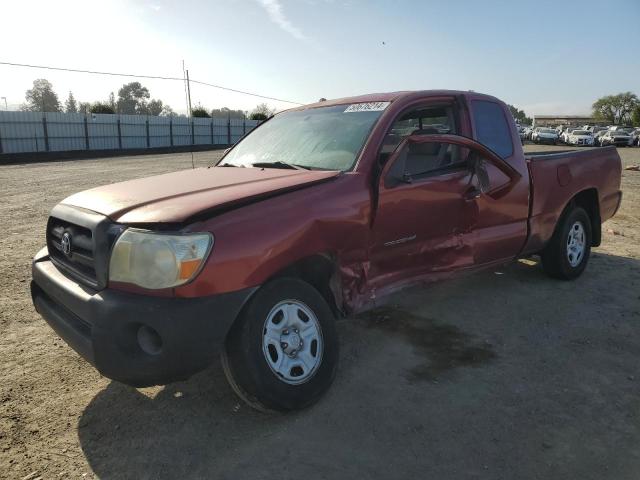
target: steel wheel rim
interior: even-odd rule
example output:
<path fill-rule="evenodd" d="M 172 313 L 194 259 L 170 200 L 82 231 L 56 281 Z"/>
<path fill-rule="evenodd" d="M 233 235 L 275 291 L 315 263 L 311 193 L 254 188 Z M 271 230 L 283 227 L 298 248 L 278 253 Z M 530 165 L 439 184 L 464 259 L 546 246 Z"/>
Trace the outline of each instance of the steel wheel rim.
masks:
<path fill-rule="evenodd" d="M 582 223 L 577 220 L 570 228 L 566 246 L 567 258 L 571 266 L 575 268 L 581 263 L 584 257 L 586 242 L 586 236 L 584 227 Z"/>
<path fill-rule="evenodd" d="M 317 371 L 322 361 L 323 345 L 322 333 L 317 317 L 307 305 L 297 300 L 284 300 L 275 305 L 268 314 L 263 327 L 262 348 L 265 359 L 270 368 L 279 380 L 291 385 L 298 385 L 309 381 Z"/>

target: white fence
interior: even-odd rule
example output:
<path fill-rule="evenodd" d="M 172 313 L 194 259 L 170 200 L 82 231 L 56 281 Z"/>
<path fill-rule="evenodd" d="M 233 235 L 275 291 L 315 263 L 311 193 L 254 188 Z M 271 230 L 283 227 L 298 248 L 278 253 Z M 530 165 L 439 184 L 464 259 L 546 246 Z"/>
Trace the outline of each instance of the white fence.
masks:
<path fill-rule="evenodd" d="M 259 121 L 242 119 L 166 117 L 131 115 L 54 113 L 0 111 L 0 155 L 35 152 L 55 152 L 81 150 L 136 149 L 197 145 L 230 145 L 236 143 L 244 134 L 256 127 Z"/>

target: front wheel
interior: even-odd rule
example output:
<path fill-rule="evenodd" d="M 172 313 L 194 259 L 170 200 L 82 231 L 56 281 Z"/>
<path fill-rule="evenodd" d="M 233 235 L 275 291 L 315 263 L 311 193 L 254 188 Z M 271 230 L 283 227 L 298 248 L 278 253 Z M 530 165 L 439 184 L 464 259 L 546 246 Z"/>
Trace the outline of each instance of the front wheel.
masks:
<path fill-rule="evenodd" d="M 222 356 L 222 362 L 227 379 L 238 396 L 252 407 L 264 411 L 286 411 L 304 408 L 316 402 L 331 385 L 337 370 L 339 347 L 333 312 L 317 290 L 302 280 L 291 278 L 281 278 L 269 282 L 258 291 L 243 310 L 230 332 Z"/>
<path fill-rule="evenodd" d="M 551 239 L 541 254 L 543 267 L 546 273 L 551 277 L 566 280 L 573 280 L 582 274 L 589 260 L 592 238 L 591 221 L 584 208 L 576 207 L 563 215 Z"/>

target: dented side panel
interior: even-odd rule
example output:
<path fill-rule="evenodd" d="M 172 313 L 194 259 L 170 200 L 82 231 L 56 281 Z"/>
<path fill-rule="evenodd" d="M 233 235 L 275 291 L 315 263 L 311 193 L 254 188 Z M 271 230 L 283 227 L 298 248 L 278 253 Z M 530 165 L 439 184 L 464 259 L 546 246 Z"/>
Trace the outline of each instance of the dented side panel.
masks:
<path fill-rule="evenodd" d="M 192 297 L 234 291 L 250 286 L 258 286 L 269 280 L 273 275 L 300 260 L 317 255 L 327 255 L 334 260 L 339 278 L 333 282 L 341 284 L 342 297 L 347 305 L 357 297 L 366 281 L 367 244 L 370 232 L 369 219 L 371 200 L 365 177 L 357 172 L 341 175 L 332 182 L 324 183 L 237 209 L 189 226 L 189 231 L 211 231 L 215 238 L 213 251 L 204 269 L 195 282 L 175 289 L 175 295 L 183 297 Z"/>

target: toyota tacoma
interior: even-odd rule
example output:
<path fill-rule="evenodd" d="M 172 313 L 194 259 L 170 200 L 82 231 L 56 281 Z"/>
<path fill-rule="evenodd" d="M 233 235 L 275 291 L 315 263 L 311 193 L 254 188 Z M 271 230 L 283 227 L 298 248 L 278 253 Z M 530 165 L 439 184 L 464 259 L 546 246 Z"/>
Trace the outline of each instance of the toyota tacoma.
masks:
<path fill-rule="evenodd" d="M 377 94 L 321 102 L 279 113 L 246 136 L 213 165 L 94 188 L 70 196 L 53 208 L 46 228 L 46 246 L 33 258 L 31 291 L 35 308 L 62 338 L 104 376 L 136 387 L 158 385 L 185 379 L 209 366 L 218 355 L 232 387 L 244 401 L 259 409 L 285 411 L 309 406 L 326 391 L 335 376 L 340 352 L 335 320 L 382 304 L 390 294 L 410 285 L 442 279 L 537 254 L 550 277 L 572 281 L 586 269 L 591 247 L 601 244 L 601 224 L 615 214 L 621 202 L 621 162 L 615 148 L 524 155 L 515 123 L 505 103 L 493 97 L 476 93 L 444 90 Z"/>

